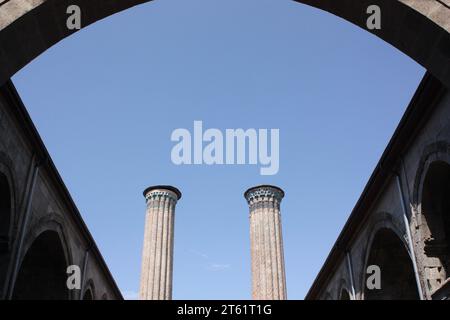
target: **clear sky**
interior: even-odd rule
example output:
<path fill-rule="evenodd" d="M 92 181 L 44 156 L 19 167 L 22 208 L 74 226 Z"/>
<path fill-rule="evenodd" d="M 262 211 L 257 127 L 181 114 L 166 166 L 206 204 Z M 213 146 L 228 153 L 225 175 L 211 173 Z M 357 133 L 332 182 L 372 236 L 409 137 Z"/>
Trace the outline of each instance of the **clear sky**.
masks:
<path fill-rule="evenodd" d="M 64 40 L 43 54 L 14 76 L 13 80 L 53 159 L 79 208 L 120 288 L 127 298 L 135 298 L 138 293 L 145 208 L 142 192 L 149 185 L 172 184 L 184 193 L 176 208 L 174 275 L 173 299 L 251 299 L 250 253 L 248 207 L 242 193 L 249 187 L 263 183 L 275 184 L 285 190 L 282 212 L 288 295 L 289 299 L 303 299 L 323 263 L 389 140 L 424 73 L 424 69 L 393 47 L 363 30 L 328 13 L 287 0 L 209 0 L 164 0 L 141 5 L 98 22 Z M 280 171 L 274 176 L 260 176 L 258 165 L 175 166 L 171 161 L 170 152 L 175 143 L 170 140 L 172 130 L 179 128 L 193 129 L 193 120 L 202 120 L 205 128 L 233 129 L 238 128 L 280 128 Z"/>

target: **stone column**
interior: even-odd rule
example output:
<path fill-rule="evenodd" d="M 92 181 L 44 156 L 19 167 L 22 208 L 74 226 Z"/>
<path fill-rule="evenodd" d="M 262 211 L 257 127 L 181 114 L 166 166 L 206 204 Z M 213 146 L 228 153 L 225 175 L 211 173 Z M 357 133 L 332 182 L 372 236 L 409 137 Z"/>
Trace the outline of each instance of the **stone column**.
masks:
<path fill-rule="evenodd" d="M 252 297 L 256 300 L 283 300 L 287 298 L 282 233 L 280 209 L 280 203 L 284 196 L 283 190 L 277 187 L 268 185 L 262 185 L 248 189 L 244 195 L 249 205 L 250 211 L 250 227 L 252 282 Z"/>
<path fill-rule="evenodd" d="M 175 207 L 177 202 L 181 197 L 181 193 L 177 188 L 170 186 L 155 186 L 145 189 L 144 194 L 147 205 L 144 236 L 140 290 L 140 300 L 172 300 L 172 295 L 174 229 Z"/>

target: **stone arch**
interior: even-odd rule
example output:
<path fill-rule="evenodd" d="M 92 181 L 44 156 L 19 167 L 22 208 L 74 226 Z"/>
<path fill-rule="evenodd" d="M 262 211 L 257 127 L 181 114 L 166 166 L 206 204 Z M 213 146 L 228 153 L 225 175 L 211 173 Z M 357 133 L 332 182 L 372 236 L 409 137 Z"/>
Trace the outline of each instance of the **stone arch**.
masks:
<path fill-rule="evenodd" d="M 442 286 L 450 276 L 450 176 L 450 145 L 445 142 L 438 142 L 427 148 L 428 153 L 423 157 L 416 176 L 416 184 L 414 190 L 414 200 L 417 210 L 417 218 L 419 227 L 418 238 L 419 246 L 422 250 L 424 256 L 423 267 L 425 272 L 427 288 L 430 293 L 434 292 Z"/>
<path fill-rule="evenodd" d="M 367 230 L 371 230 L 365 234 L 365 238 L 362 240 L 364 244 L 362 247 L 362 253 L 360 256 L 359 263 L 355 263 L 362 268 L 359 270 L 354 270 L 355 281 L 355 285 L 360 284 L 359 288 L 354 288 L 363 295 L 366 279 L 366 273 L 367 263 L 370 253 L 370 249 L 376 235 L 379 230 L 384 229 L 388 229 L 395 233 L 399 239 L 401 239 L 406 247 L 407 247 L 406 241 L 404 241 L 404 226 L 402 222 L 398 220 L 395 216 L 390 213 L 381 211 L 376 213 L 371 216 L 366 225 Z"/>
<path fill-rule="evenodd" d="M 83 295 L 82 301 L 83 300 L 94 300 L 94 297 L 92 292 L 90 288 L 88 288 Z"/>
<path fill-rule="evenodd" d="M 66 272 L 68 264 L 64 250 L 62 240 L 58 232 L 51 230 L 46 230 L 38 235 L 31 244 L 27 250 L 21 262 L 16 279 L 12 296 L 13 299 L 24 300 L 64 300 L 69 299 L 70 295 L 66 283 Z"/>
<path fill-rule="evenodd" d="M 428 145 L 424 148 L 422 157 L 420 159 L 416 173 L 414 182 L 413 197 L 413 201 L 415 205 L 420 205 L 421 201 L 423 188 L 423 184 L 425 177 L 427 171 L 431 163 L 438 161 L 442 161 L 450 163 L 450 144 L 446 141 L 440 140 L 442 141 L 437 141 Z"/>
<path fill-rule="evenodd" d="M 12 163 L 9 158 L 2 152 L 0 152 L 0 255 L 7 253 L 10 249 L 12 240 L 11 233 L 14 226 L 16 217 L 15 214 L 16 201 L 15 196 L 15 180 L 11 171 Z M 1 273 L 1 265 L 0 267 L 0 275 Z"/>
<path fill-rule="evenodd" d="M 371 32 L 400 50 L 415 60 L 450 88 L 450 65 L 449 61 L 450 53 L 450 7 L 444 2 L 437 0 L 422 2 L 403 0 L 344 0 L 340 1 L 330 0 L 297 0 L 295 1 L 327 11 L 367 30 L 366 23 L 368 16 L 367 11 L 368 5 L 378 5 L 382 13 L 382 26 L 380 30 L 375 30 Z M 151 0 L 118 0 L 114 1 L 96 0 L 41 0 L 37 1 L 3 1 L 0 7 L 4 14 L 0 17 L 0 43 L 5 44 L 0 49 L 0 84 L 4 83 L 19 70 L 36 57 L 47 49 L 74 32 L 67 29 L 66 24 L 67 15 L 66 10 L 69 5 L 77 5 L 83 10 L 82 27 L 86 26 L 113 14 Z"/>
<path fill-rule="evenodd" d="M 38 258 L 34 261 L 45 259 L 45 255 L 41 254 L 42 250 L 33 251 L 33 255 L 29 255 L 30 251 L 37 242 L 38 238 L 42 240 L 41 235 L 47 234 L 51 234 L 52 236 L 50 240 L 45 238 L 43 242 L 38 242 L 38 249 L 42 248 L 42 244 L 49 243 L 51 248 L 56 250 L 52 253 L 52 257 L 57 257 L 59 262 L 58 266 L 64 265 L 64 288 L 66 288 L 66 282 L 67 276 L 66 271 L 68 266 L 73 264 L 73 258 L 66 228 L 63 219 L 59 215 L 50 213 L 34 222 L 27 230 L 19 259 L 19 269 L 13 283 L 13 290 L 12 299 L 24 299 L 18 296 L 16 288 L 25 262 L 27 257 Z M 57 299 L 74 299 L 74 294 L 73 290 L 67 293 L 67 296 L 54 298 Z M 27 296 L 25 299 L 55 299 L 52 297 L 43 298 Z M 58 267 L 56 261 L 50 259 L 48 260 L 54 262 L 54 267 Z M 33 264 L 39 265 L 39 262 L 34 262 Z M 21 275 L 26 276 L 26 272 Z"/>
<path fill-rule="evenodd" d="M 86 283 L 84 292 L 82 296 L 82 300 L 95 300 L 96 298 L 95 291 L 95 287 L 94 283 L 92 279 L 89 279 Z"/>
<path fill-rule="evenodd" d="M 0 151 L 0 297 L 4 297 L 7 289 L 6 285 L 8 282 L 8 270 L 12 253 L 12 249 L 15 238 L 14 230 L 17 225 L 18 215 L 16 210 L 17 206 L 17 186 L 15 173 L 13 169 L 14 168 L 14 164 L 10 157 L 4 152 Z"/>
<path fill-rule="evenodd" d="M 28 229 L 26 233 L 22 253 L 23 251 L 23 255 L 27 252 L 38 236 L 44 232 L 48 231 L 52 231 L 58 234 L 60 240 L 66 262 L 67 261 L 68 266 L 74 263 L 72 252 L 70 244 L 69 237 L 65 223 L 63 218 L 57 214 L 53 213 L 48 213 L 48 214 L 35 221 Z"/>
<path fill-rule="evenodd" d="M 413 264 L 411 257 L 404 240 L 392 228 L 380 227 L 374 234 L 367 251 L 368 255 L 362 271 L 366 273 L 367 267 L 373 265 L 378 266 L 381 272 L 381 288 L 369 290 L 365 284 L 368 275 L 364 275 L 363 293 L 364 299 L 369 300 L 401 300 L 399 299 L 412 300 L 419 299 Z"/>

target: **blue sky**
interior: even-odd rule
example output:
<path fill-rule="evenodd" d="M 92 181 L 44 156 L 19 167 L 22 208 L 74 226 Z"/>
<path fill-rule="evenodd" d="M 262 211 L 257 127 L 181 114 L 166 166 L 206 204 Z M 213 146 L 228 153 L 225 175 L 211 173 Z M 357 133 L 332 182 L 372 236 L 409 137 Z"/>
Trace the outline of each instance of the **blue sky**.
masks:
<path fill-rule="evenodd" d="M 263 183 L 275 184 L 286 191 L 282 212 L 288 295 L 289 299 L 303 299 L 364 187 L 424 73 L 424 69 L 399 51 L 363 30 L 325 12 L 287 0 L 208 1 L 204 0 L 167 0 L 148 3 L 115 15 L 88 27 L 61 42 L 43 54 L 14 76 L 13 80 L 63 178 L 78 206 L 120 288 L 129 299 L 138 292 L 145 208 L 142 192 L 148 185 L 173 184 L 184 193 L 176 207 L 173 299 L 251 299 L 251 287 L 248 209 L 243 193 L 248 187 Z M 170 153 L 175 143 L 170 140 L 172 130 L 179 128 L 193 129 L 193 120 L 202 120 L 205 128 L 276 128 L 280 129 L 280 170 L 276 176 L 260 176 L 258 166 L 247 165 L 213 166 L 176 166 L 171 162 Z"/>

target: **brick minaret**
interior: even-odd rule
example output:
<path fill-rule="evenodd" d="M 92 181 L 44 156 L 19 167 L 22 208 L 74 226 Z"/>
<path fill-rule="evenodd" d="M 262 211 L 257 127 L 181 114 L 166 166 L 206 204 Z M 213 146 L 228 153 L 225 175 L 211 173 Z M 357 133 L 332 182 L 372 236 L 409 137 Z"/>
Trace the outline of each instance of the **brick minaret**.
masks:
<path fill-rule="evenodd" d="M 287 298 L 283 247 L 281 222 L 280 207 L 280 203 L 284 196 L 283 190 L 277 187 L 268 185 L 262 185 L 248 189 L 244 195 L 249 205 L 250 211 L 250 227 L 252 282 L 252 299 L 259 300 L 271 299 L 276 300 L 283 300 Z"/>
<path fill-rule="evenodd" d="M 142 258 L 142 265 L 140 289 L 140 300 L 172 300 L 173 253 L 174 243 L 174 229 L 175 207 L 177 202 L 181 197 L 181 193 L 177 188 L 170 186 L 155 186 L 145 189 L 144 194 L 147 205 L 145 223 L 144 240 Z"/>

